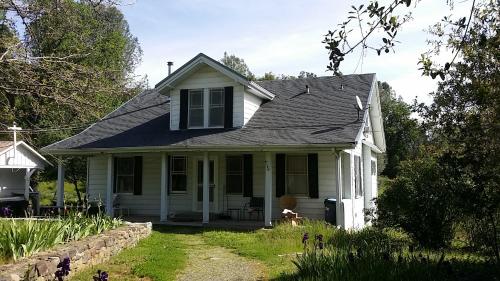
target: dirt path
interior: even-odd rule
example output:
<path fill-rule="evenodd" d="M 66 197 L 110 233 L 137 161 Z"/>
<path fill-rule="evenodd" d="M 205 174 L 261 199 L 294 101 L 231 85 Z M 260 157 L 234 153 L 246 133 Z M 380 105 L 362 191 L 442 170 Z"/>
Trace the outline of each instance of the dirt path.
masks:
<path fill-rule="evenodd" d="M 188 255 L 188 262 L 184 270 L 177 276 L 177 281 L 191 281 L 206 280 L 229 281 L 244 281 L 265 280 L 264 267 L 259 263 L 234 254 L 229 250 L 222 247 L 212 246 L 205 244 L 201 237 L 190 235 L 186 235 L 184 239 L 189 250 Z"/>

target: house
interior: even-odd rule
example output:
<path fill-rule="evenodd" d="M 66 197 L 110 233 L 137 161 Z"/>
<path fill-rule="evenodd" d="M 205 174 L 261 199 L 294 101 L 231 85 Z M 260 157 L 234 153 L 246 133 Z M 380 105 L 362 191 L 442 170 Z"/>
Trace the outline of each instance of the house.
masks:
<path fill-rule="evenodd" d="M 263 198 L 263 222 L 267 227 L 282 214 L 278 199 L 285 194 L 296 197 L 297 204 L 295 211 L 306 218 L 324 218 L 324 198 L 336 198 L 337 223 L 345 228 L 362 227 L 365 223 L 363 209 L 373 207 L 372 199 L 377 195 L 377 154 L 384 152 L 385 146 L 377 82 L 374 74 L 353 75 L 286 80 L 252 81 L 205 55 L 199 54 L 162 80 L 151 90 L 146 90 L 77 135 L 45 147 L 42 151 L 63 157 L 69 155 L 86 155 L 88 160 L 88 180 L 87 193 L 91 201 L 100 198 L 105 203 L 108 214 L 113 214 L 114 197 L 119 194 L 120 205 L 130 210 L 131 214 L 159 216 L 163 222 L 185 212 L 199 212 L 203 223 L 207 223 L 221 213 L 240 208 L 252 198 Z M 64 173 L 64 167 L 59 163 L 59 174 Z M 58 183 L 58 192 L 63 193 L 62 183 Z"/>
<path fill-rule="evenodd" d="M 11 207 L 24 205 L 29 201 L 30 195 L 37 193 L 30 187 L 30 178 L 36 170 L 44 169 L 47 165 L 51 165 L 44 157 L 23 141 L 0 141 L 0 206 L 7 206 Z M 38 202 L 33 202 L 35 206 L 38 206 Z M 37 200 L 37 196 L 31 198 Z"/>

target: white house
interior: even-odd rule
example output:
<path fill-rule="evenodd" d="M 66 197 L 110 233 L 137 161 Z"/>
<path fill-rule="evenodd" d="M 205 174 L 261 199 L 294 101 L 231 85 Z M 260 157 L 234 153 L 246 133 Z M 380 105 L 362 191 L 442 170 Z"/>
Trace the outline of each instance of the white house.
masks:
<path fill-rule="evenodd" d="M 119 193 L 120 206 L 130 209 L 131 214 L 159 216 L 163 222 L 183 213 L 198 212 L 204 224 L 229 210 L 240 208 L 252 198 L 262 198 L 253 202 L 263 202 L 263 224 L 270 226 L 273 220 L 281 217 L 279 198 L 284 195 L 294 196 L 298 202 L 295 211 L 302 216 L 313 218 L 324 218 L 324 198 L 337 198 L 337 223 L 345 228 L 362 227 L 365 223 L 363 208 L 372 207 L 372 200 L 377 194 L 377 154 L 384 152 L 385 144 L 377 82 L 374 74 L 369 74 L 268 81 L 250 81 L 241 75 L 203 54 L 199 54 L 157 84 L 154 89 L 143 92 L 77 135 L 45 147 L 42 151 L 63 157 L 67 155 L 86 155 L 88 160 L 88 194 L 91 200 L 100 198 L 105 202 L 108 213 L 113 214 L 113 201 Z M 58 185 L 59 194 L 63 194 L 62 181 Z M 60 179 L 65 168 L 59 163 Z"/>
<path fill-rule="evenodd" d="M 50 164 L 46 159 L 23 141 L 16 142 L 12 141 L 0 141 L 0 203 L 4 202 L 21 201 L 28 201 L 31 190 L 30 183 L 30 178 L 35 171 L 43 168 Z"/>

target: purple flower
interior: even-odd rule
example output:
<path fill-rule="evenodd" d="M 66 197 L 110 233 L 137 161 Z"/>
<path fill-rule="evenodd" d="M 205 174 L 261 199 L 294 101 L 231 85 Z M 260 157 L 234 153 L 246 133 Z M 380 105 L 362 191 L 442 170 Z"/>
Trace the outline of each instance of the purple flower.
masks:
<path fill-rule="evenodd" d="M 107 272 L 99 270 L 98 270 L 96 275 L 94 277 L 93 275 L 93 280 L 96 281 L 108 281 L 108 277 L 109 277 Z"/>
<path fill-rule="evenodd" d="M 315 235 L 315 240 L 317 248 L 322 249 L 324 248 L 323 239 L 323 235 L 321 234 L 317 234 L 319 235 Z"/>
<path fill-rule="evenodd" d="M 58 270 L 55 273 L 55 277 L 56 277 L 58 281 L 62 281 L 63 280 L 65 276 L 69 275 L 70 270 L 70 259 L 67 257 L 57 265 Z"/>
<path fill-rule="evenodd" d="M 306 244 L 309 238 L 309 237 L 308 233 L 304 233 L 302 240 L 302 243 L 305 244 Z"/>
<path fill-rule="evenodd" d="M 9 206 L 5 207 L 0 208 L 0 216 L 5 217 L 11 217 L 12 215 L 12 211 Z"/>

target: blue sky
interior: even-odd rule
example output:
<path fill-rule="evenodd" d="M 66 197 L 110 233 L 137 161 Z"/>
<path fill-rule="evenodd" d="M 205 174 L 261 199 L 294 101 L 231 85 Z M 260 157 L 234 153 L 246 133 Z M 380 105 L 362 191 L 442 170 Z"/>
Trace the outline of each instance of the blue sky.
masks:
<path fill-rule="evenodd" d="M 121 6 L 133 34 L 137 36 L 144 52 L 142 62 L 136 70 L 137 75 L 147 75 L 151 87 L 167 75 L 167 61 L 174 61 L 174 69 L 180 66 L 201 51 L 215 59 L 220 59 L 225 51 L 243 58 L 254 73 L 260 76 L 269 71 L 274 73 L 296 75 L 302 70 L 313 72 L 319 75 L 332 75 L 325 71 L 328 60 L 327 51 L 321 42 L 324 34 L 345 19 L 352 4 L 358 5 L 366 1 L 280 0 L 226 1 L 204 0 L 182 1 L 136 0 Z M 356 67 L 361 55 L 355 54 L 348 56 L 341 70 L 345 74 L 375 72 L 380 81 L 387 81 L 405 101 L 410 102 L 416 97 L 420 101 L 429 102 L 428 93 L 435 89 L 437 81 L 421 76 L 417 66 L 418 58 L 426 49 L 427 27 L 449 13 L 445 0 L 422 0 L 413 13 L 414 20 L 401 31 L 399 39 L 402 43 L 396 47 L 396 53 L 379 57 L 372 52 L 363 58 L 363 65 Z M 463 13 L 468 7 L 468 3 L 456 3 L 456 13 Z"/>

